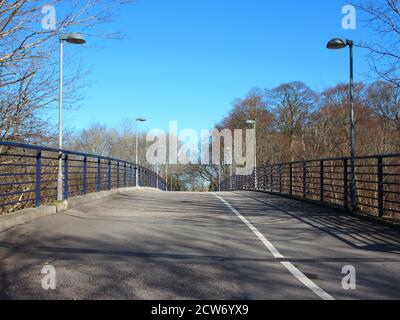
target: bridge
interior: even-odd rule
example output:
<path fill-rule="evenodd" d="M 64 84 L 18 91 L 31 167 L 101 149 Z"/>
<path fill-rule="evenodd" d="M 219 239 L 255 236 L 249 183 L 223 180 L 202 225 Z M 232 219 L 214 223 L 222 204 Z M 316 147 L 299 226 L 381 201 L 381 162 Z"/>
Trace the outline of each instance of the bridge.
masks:
<path fill-rule="evenodd" d="M 350 208 L 352 196 L 347 177 L 349 159 L 333 159 L 266 166 L 258 169 L 249 177 L 230 177 L 221 184 L 221 192 L 200 193 L 192 192 L 166 192 L 164 180 L 151 170 L 125 161 L 63 150 L 10 143 L 1 143 L 1 205 L 3 212 L 0 222 L 10 222 L 0 233 L 0 299 L 324 299 L 400 299 L 400 293 L 400 239 L 397 225 L 393 222 L 399 203 L 397 155 L 364 157 L 357 159 L 357 208 Z M 41 269 L 49 264 L 56 269 L 57 290 L 43 290 Z M 60 157 L 63 162 L 65 204 L 56 201 L 56 170 Z M 135 184 L 137 171 L 140 176 L 140 185 Z"/>

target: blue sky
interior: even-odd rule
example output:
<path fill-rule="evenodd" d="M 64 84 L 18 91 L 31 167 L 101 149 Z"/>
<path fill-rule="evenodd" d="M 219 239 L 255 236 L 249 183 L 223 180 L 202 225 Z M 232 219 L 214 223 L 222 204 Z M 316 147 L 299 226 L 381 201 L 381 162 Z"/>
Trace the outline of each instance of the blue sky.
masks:
<path fill-rule="evenodd" d="M 143 116 L 150 120 L 143 129 L 158 128 L 166 129 L 170 120 L 179 120 L 179 129 L 190 128 L 199 129 L 212 127 L 228 112 L 235 98 L 242 97 L 253 87 L 270 88 L 285 82 L 301 80 L 317 91 L 340 82 L 348 81 L 348 51 L 332 51 L 325 48 L 327 40 L 336 36 L 364 41 L 368 35 L 359 26 L 357 30 L 344 30 L 341 25 L 342 15 L 341 10 L 346 1 L 336 0 L 287 0 L 283 6 L 280 1 L 264 0 L 140 0 L 119 14 L 108 28 L 124 31 L 128 39 L 123 41 L 89 39 L 86 48 L 66 47 L 73 55 L 79 57 L 92 70 L 85 81 L 91 83 L 85 90 L 85 98 L 79 110 L 65 112 L 66 125 L 70 128 L 82 129 L 95 122 L 100 122 L 112 127 L 117 125 L 121 119 Z M 355 57 L 356 78 L 361 81 L 369 70 L 364 51 L 356 50 Z"/>

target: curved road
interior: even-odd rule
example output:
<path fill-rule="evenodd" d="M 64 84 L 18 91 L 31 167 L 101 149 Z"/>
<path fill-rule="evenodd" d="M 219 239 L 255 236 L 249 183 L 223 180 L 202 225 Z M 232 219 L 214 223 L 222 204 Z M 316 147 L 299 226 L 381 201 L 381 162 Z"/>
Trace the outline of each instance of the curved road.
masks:
<path fill-rule="evenodd" d="M 400 299 L 400 238 L 398 232 L 355 217 L 342 214 L 328 208 L 255 192 L 219 193 L 167 193 L 147 191 L 136 191 L 109 197 L 60 214 L 39 219 L 33 222 L 0 233 L 0 299 L 230 299 Z M 43 291 L 41 270 L 47 264 L 56 268 L 56 290 Z M 346 290 L 342 288 L 343 266 L 354 266 L 356 273 L 356 290 Z"/>

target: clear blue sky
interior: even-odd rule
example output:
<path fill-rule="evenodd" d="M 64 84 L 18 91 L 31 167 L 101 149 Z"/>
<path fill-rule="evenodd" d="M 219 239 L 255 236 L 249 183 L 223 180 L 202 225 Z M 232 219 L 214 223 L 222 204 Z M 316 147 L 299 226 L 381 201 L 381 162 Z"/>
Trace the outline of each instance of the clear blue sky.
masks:
<path fill-rule="evenodd" d="M 168 120 L 179 120 L 179 129 L 190 128 L 210 128 L 228 112 L 235 98 L 244 96 L 253 87 L 273 87 L 283 82 L 301 80 L 317 91 L 340 82 L 348 81 L 348 50 L 332 51 L 325 48 L 327 40 L 335 36 L 351 38 L 356 41 L 367 37 L 359 25 L 357 30 L 343 30 L 341 26 L 342 15 L 341 10 L 346 1 L 336 0 L 289 0 L 284 2 L 268 0 L 139 0 L 120 14 L 109 28 L 124 31 L 128 39 L 123 41 L 104 41 L 97 39 L 87 39 L 91 43 L 84 49 L 69 46 L 65 49 L 77 54 L 92 70 L 87 80 L 91 85 L 85 89 L 85 97 L 80 109 L 65 114 L 67 126 L 82 129 L 97 121 L 115 127 L 121 118 L 143 116 L 150 120 L 144 128 L 167 128 Z M 356 78 L 361 81 L 368 68 L 364 51 L 356 50 Z"/>

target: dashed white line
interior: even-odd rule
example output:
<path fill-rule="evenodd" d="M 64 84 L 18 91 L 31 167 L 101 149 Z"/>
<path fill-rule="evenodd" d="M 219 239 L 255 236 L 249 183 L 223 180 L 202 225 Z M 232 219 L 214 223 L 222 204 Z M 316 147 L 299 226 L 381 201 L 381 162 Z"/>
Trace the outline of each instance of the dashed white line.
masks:
<path fill-rule="evenodd" d="M 303 284 L 312 291 L 323 300 L 335 300 L 335 298 L 326 292 L 311 280 L 307 276 L 301 272 L 298 268 L 288 261 L 281 261 L 280 263 L 296 278 Z M 268 249 L 275 259 L 283 259 L 285 258 L 265 236 L 250 222 L 237 210 L 224 199 L 217 194 L 213 193 L 216 197 L 226 205 L 245 225 L 249 227 L 253 232 Z"/>

